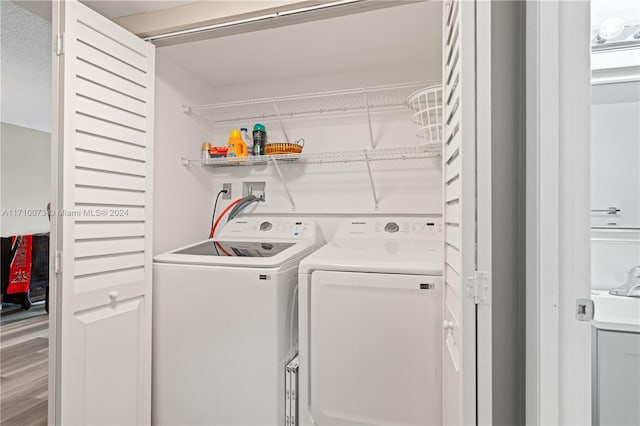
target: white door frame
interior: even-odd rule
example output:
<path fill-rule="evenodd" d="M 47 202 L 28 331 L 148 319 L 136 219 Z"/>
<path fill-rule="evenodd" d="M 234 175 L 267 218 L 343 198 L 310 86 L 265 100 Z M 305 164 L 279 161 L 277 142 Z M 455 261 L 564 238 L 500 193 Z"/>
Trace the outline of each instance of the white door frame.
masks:
<path fill-rule="evenodd" d="M 590 58 L 590 1 L 551 1 L 527 2 L 527 158 L 526 199 L 527 207 L 526 230 L 527 247 L 526 336 L 526 418 L 529 425 L 591 424 L 590 323 L 577 321 L 575 315 L 576 298 L 590 298 L 590 190 L 590 95 L 591 81 Z"/>
<path fill-rule="evenodd" d="M 61 248 L 61 228 L 56 216 L 50 219 L 50 241 L 56 244 L 55 248 L 51 245 L 49 256 L 49 329 L 48 333 L 49 343 L 48 398 L 48 425 L 55 425 L 60 424 L 59 412 L 59 386 L 58 371 L 60 371 L 59 346 L 58 332 L 61 327 L 60 323 L 61 317 L 59 313 L 60 305 L 58 301 L 59 297 L 58 280 L 56 264 L 57 260 L 57 253 Z M 59 130 L 63 128 L 62 117 L 63 105 L 61 93 L 62 89 L 62 76 L 59 71 L 61 58 L 57 55 L 55 42 L 57 34 L 61 33 L 59 25 L 64 25 L 64 16 L 61 4 L 57 1 L 52 1 L 52 98 L 51 159 L 51 208 L 55 209 L 62 204 L 60 187 L 61 179 L 60 161 L 62 144 L 59 140 Z"/>

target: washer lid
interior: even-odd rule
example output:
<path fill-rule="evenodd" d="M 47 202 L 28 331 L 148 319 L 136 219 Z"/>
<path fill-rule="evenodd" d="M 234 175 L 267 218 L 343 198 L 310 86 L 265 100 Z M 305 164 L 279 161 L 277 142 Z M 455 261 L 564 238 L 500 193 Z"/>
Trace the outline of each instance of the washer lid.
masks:
<path fill-rule="evenodd" d="M 206 240 L 162 254 L 154 256 L 154 262 L 159 263 L 230 266 L 247 267 L 278 267 L 290 259 L 304 255 L 311 251 L 312 242 L 301 240 L 260 241 L 239 239 L 234 241 Z"/>
<path fill-rule="evenodd" d="M 443 266 L 442 242 L 436 241 L 398 241 L 386 239 L 344 239 L 331 242 L 303 260 L 300 265 L 300 273 L 310 273 L 316 270 L 385 273 L 418 274 L 423 275 L 441 275 Z"/>

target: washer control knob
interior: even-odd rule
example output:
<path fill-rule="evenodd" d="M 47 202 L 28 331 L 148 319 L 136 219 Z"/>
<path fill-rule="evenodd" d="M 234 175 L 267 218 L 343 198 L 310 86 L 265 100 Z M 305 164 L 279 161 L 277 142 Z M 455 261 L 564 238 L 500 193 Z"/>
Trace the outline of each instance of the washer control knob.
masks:
<path fill-rule="evenodd" d="M 399 231 L 399 225 L 395 222 L 390 222 L 386 224 L 384 229 L 386 233 L 387 232 L 394 233 Z"/>
<path fill-rule="evenodd" d="M 271 230 L 273 226 L 271 222 L 262 222 L 260 225 L 260 230 L 263 231 L 267 231 Z"/>

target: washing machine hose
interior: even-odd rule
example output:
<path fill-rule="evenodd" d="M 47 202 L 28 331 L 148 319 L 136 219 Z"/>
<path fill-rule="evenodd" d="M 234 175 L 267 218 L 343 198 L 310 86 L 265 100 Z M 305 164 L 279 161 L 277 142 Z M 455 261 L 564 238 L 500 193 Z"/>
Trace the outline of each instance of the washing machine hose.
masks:
<path fill-rule="evenodd" d="M 210 233 L 209 238 L 213 238 L 218 225 L 221 220 L 229 210 L 230 210 L 236 205 L 242 201 L 245 200 L 246 196 L 245 198 L 240 198 L 235 200 L 226 207 L 215 222 L 211 229 Z"/>

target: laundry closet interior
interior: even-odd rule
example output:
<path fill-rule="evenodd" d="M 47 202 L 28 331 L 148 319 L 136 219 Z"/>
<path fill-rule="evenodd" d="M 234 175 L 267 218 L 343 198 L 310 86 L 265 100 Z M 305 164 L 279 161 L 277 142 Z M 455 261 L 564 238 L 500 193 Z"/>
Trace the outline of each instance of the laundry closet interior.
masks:
<path fill-rule="evenodd" d="M 487 131 L 490 106 L 480 109 L 486 120 L 476 125 L 475 4 L 463 2 L 407 2 L 345 1 L 285 10 L 214 29 L 170 33 L 143 41 L 74 1 L 54 12 L 54 34 L 60 29 L 56 93 L 62 101 L 54 135 L 54 208 L 82 210 L 83 215 L 56 218 L 51 227 L 56 247 L 57 303 L 53 319 L 59 334 L 50 345 L 58 357 L 50 392 L 58 397 L 48 413 L 64 422 L 130 422 L 172 424 L 459 424 L 491 410 L 490 385 L 491 343 L 491 311 L 486 277 L 475 295 L 465 283 L 476 271 L 477 222 L 490 222 L 490 208 L 478 214 L 475 196 L 475 131 Z M 268 155 L 210 158 L 203 147 L 226 147 L 234 130 L 266 127 Z M 242 210 L 227 222 L 233 202 L 248 195 L 258 198 Z M 119 411 L 99 408 L 105 397 L 122 407 Z M 96 349 L 118 346 L 118 358 Z M 84 363 L 86 369 L 70 371 L 69 361 Z M 70 402 L 83 397 L 89 412 Z M 112 373 L 94 374 L 97 364 Z M 476 375 L 476 363 L 489 366 Z"/>
<path fill-rule="evenodd" d="M 316 223 L 324 241 L 331 242 L 343 222 L 357 219 L 379 224 L 398 223 L 403 233 L 413 233 L 415 225 L 437 227 L 435 251 L 414 254 L 426 264 L 442 262 L 442 165 L 441 148 L 442 2 L 418 2 L 220 37 L 162 47 L 162 40 L 156 50 L 156 111 L 154 171 L 154 253 L 160 253 L 206 239 L 212 224 L 211 209 L 223 184 L 231 184 L 230 199 L 219 199 L 218 216 L 233 201 L 251 192 L 264 200 L 249 205 L 235 220 L 286 227 L 290 223 Z M 364 338 L 345 324 L 345 334 L 335 339 L 344 344 L 326 351 L 321 363 L 319 351 L 312 354 L 327 381 L 314 389 L 314 407 L 304 408 L 306 396 L 300 398 L 297 422 L 285 406 L 285 424 L 307 424 L 309 411 L 317 424 L 339 421 L 442 422 L 441 365 L 442 284 L 440 280 L 429 301 L 413 307 L 405 302 L 375 309 L 369 323 L 389 324 L 390 336 L 381 331 Z M 223 338 L 225 331 L 213 325 L 192 327 L 199 332 L 211 331 L 211 343 L 201 349 L 212 353 L 196 360 L 224 364 L 225 357 L 216 350 L 216 341 L 226 347 L 238 346 L 227 366 L 238 371 L 263 398 L 252 405 L 253 415 L 237 413 L 234 408 L 246 393 L 241 384 L 224 383 L 225 393 L 219 393 L 215 385 L 200 385 L 180 377 L 195 375 L 198 368 L 179 367 L 173 374 L 164 373 L 180 358 L 189 358 L 189 350 L 171 351 L 178 344 L 200 348 L 198 342 L 171 335 L 171 324 L 190 327 L 175 310 L 188 309 L 188 304 L 165 306 L 180 290 L 168 290 L 180 275 L 192 282 L 202 278 L 192 269 L 178 269 L 164 262 L 176 261 L 175 255 L 158 255 L 154 268 L 154 384 L 152 396 L 152 419 L 160 424 L 211 419 L 214 423 L 275 422 L 284 416 L 280 408 L 269 418 L 267 405 L 281 406 L 280 392 L 290 393 L 289 386 L 278 385 L 274 401 L 263 378 L 251 353 L 265 361 L 272 350 L 256 335 L 247 343 L 241 337 Z M 252 157 L 201 159 L 202 143 L 224 148 L 232 129 L 253 128 L 257 122 L 266 126 L 267 143 L 304 144 L 300 158 Z M 243 319 L 249 315 L 267 323 L 269 314 L 259 316 L 274 292 L 254 307 L 250 294 L 219 293 L 204 289 L 203 299 L 227 298 L 223 305 L 241 303 L 244 307 L 225 310 L 213 300 L 211 307 L 224 314 L 208 318 L 217 323 L 226 320 L 243 328 L 252 326 Z M 334 299 L 323 309 L 338 322 L 364 321 L 373 312 L 353 302 L 380 301 L 364 292 L 342 300 L 352 307 L 343 312 L 338 307 L 343 296 L 354 289 L 347 287 L 333 295 Z M 215 406 L 228 407 L 211 416 L 198 412 L 200 403 L 191 404 L 166 389 L 177 387 L 210 394 Z M 285 324 L 293 313 L 303 315 L 303 304 L 291 299 L 307 293 L 300 285 L 284 290 L 283 303 L 268 309 L 282 313 Z M 422 356 L 427 362 L 407 367 L 407 374 L 389 373 L 387 344 L 398 345 L 397 362 L 410 362 Z M 298 337 L 283 345 L 294 347 L 273 363 L 289 363 L 298 350 Z M 414 111 L 408 100 L 431 86 L 431 111 L 425 93 Z M 412 408 L 408 388 L 430 401 Z M 423 280 L 405 293 L 420 299 L 419 284 L 435 286 L 433 280 Z M 232 235 L 225 233 L 223 217 L 213 240 L 228 240 Z M 412 313 L 392 327 L 395 308 Z M 257 333 L 281 344 L 279 334 L 266 328 Z M 396 251 L 409 252 L 414 245 L 396 241 Z M 241 279 L 212 271 L 211 280 Z M 399 385 L 407 388 L 394 398 L 387 392 Z M 425 322 L 424 327 L 405 328 L 411 319 Z M 228 246 L 227 251 L 234 255 L 251 249 Z M 359 358 L 369 355 L 369 367 L 357 367 Z M 225 381 L 224 371 L 212 373 L 212 379 Z M 191 301 L 196 310 L 207 309 L 206 304 Z M 381 251 L 396 240 L 379 241 Z M 277 285 L 276 273 L 268 274 L 273 287 Z M 370 348 L 362 354 L 355 350 L 360 344 Z M 353 378 L 346 380 L 331 378 L 333 373 Z M 399 256 L 389 253 L 388 263 L 396 262 Z M 379 348 L 367 340 L 372 337 L 381 341 Z M 430 345 L 415 332 L 430 336 Z M 385 401 L 387 409 L 371 410 Z M 299 329 L 286 327 L 284 336 Z M 433 121 L 429 128 L 421 114 Z M 335 366 L 332 357 L 344 360 Z M 297 395 L 303 395 L 301 380 Z M 415 383 L 407 378 L 421 376 Z"/>

